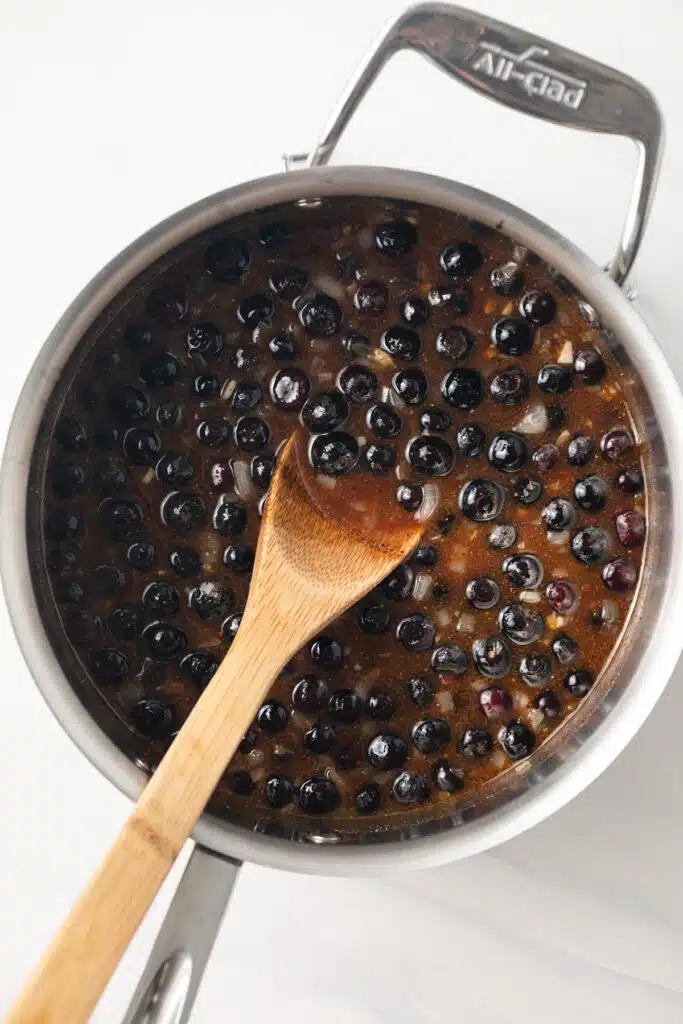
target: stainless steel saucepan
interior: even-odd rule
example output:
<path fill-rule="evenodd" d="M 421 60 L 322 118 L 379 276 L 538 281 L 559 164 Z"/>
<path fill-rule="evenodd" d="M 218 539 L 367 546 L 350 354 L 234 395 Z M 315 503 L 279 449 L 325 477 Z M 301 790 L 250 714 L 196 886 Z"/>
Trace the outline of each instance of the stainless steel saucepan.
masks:
<path fill-rule="evenodd" d="M 241 861 L 247 860 L 292 871 L 348 875 L 423 867 L 465 857 L 513 837 L 560 808 L 605 769 L 636 732 L 662 692 L 683 645 L 676 609 L 683 598 L 683 500 L 670 481 L 683 480 L 683 401 L 668 364 L 622 288 L 641 241 L 655 187 L 662 144 L 661 116 L 649 90 L 621 73 L 523 31 L 452 5 L 427 4 L 410 9 L 384 34 L 356 76 L 313 154 L 286 159 L 287 172 L 231 188 L 185 209 L 144 235 L 111 262 L 78 296 L 42 347 L 21 395 L 9 432 L 2 471 L 0 557 L 6 596 L 16 634 L 32 673 L 50 708 L 86 756 L 123 792 L 135 800 L 145 782 L 145 774 L 114 745 L 84 708 L 59 663 L 41 621 L 29 571 L 26 523 L 29 467 L 42 414 L 64 364 L 97 316 L 137 274 L 177 245 L 212 226 L 261 207 L 343 195 L 379 196 L 429 204 L 494 226 L 534 252 L 572 282 L 583 299 L 583 314 L 599 324 L 631 380 L 630 397 L 640 412 L 639 435 L 646 440 L 650 529 L 645 574 L 627 632 L 583 716 L 569 721 L 549 754 L 547 750 L 492 801 L 434 825 L 389 835 L 385 842 L 333 842 L 330 836 L 311 835 L 298 841 L 250 831 L 206 814 L 195 827 L 195 847 L 126 1018 L 127 1024 L 182 1024 L 187 1018 Z M 327 167 L 335 146 L 365 92 L 391 56 L 405 48 L 419 52 L 456 79 L 510 107 L 562 125 L 633 138 L 640 157 L 632 202 L 614 259 L 606 271 L 544 223 L 496 197 L 452 181 L 411 171 L 374 167 Z"/>

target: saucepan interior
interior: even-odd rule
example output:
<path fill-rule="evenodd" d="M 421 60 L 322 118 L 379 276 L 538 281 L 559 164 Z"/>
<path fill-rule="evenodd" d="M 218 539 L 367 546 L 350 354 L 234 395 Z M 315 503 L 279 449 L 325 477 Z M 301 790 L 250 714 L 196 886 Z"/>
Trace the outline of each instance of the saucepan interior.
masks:
<path fill-rule="evenodd" d="M 28 665 L 53 712 L 83 752 L 123 792 L 135 799 L 146 776 L 104 733 L 70 683 L 47 637 L 29 567 L 27 535 L 37 497 L 30 474 L 32 455 L 44 411 L 65 364 L 93 322 L 144 268 L 193 236 L 235 216 L 278 203 L 300 203 L 330 196 L 372 196 L 423 203 L 465 215 L 499 230 L 530 249 L 568 279 L 594 311 L 618 362 L 645 441 L 650 528 L 644 573 L 630 619 L 591 699 L 516 772 L 507 774 L 479 800 L 463 805 L 450 817 L 377 833 L 360 834 L 353 840 L 322 832 L 284 838 L 268 829 L 253 832 L 206 814 L 198 824 L 194 835 L 205 844 L 228 855 L 294 870 L 349 873 L 392 867 L 424 866 L 462 857 L 505 840 L 542 819 L 582 789 L 610 763 L 640 726 L 667 682 L 681 648 L 672 614 L 681 595 L 683 567 L 679 549 L 683 514 L 670 483 L 683 475 L 683 444 L 680 439 L 681 396 L 663 356 L 626 298 L 599 267 L 555 232 L 523 212 L 485 193 L 442 179 L 406 171 L 360 167 L 302 171 L 256 181 L 212 196 L 166 221 L 134 243 L 98 275 L 70 307 L 41 350 L 22 392 L 8 437 L 2 479 L 3 532 L 0 542 L 3 581 L 11 616 Z"/>

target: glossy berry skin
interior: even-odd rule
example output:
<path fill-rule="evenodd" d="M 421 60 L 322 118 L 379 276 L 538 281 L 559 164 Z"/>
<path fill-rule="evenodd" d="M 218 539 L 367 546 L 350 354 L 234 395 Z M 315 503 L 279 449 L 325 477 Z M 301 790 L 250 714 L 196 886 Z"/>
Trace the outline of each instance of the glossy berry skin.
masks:
<path fill-rule="evenodd" d="M 255 554 L 253 549 L 249 545 L 238 543 L 227 545 L 224 550 L 222 558 L 223 564 L 229 569 L 240 574 L 247 574 L 251 572 L 253 568 Z"/>
<path fill-rule="evenodd" d="M 358 623 L 363 632 L 373 635 L 379 635 L 388 631 L 391 621 L 391 617 L 387 606 L 378 602 L 377 603 L 367 604 L 360 611 L 358 617 Z"/>
<path fill-rule="evenodd" d="M 381 585 L 382 592 L 387 599 L 394 601 L 405 600 L 409 595 L 413 586 L 414 576 L 413 570 L 407 564 L 399 564 L 383 581 Z"/>
<path fill-rule="evenodd" d="M 421 613 L 414 613 L 400 620 L 396 628 L 396 637 L 405 649 L 412 652 L 423 652 L 430 649 L 433 645 L 436 634 L 436 629 L 433 623 Z"/>
<path fill-rule="evenodd" d="M 217 280 L 222 282 L 231 284 L 239 282 L 247 273 L 250 261 L 249 250 L 246 243 L 236 238 L 225 237 L 212 243 L 205 252 L 204 259 L 204 265 L 207 272 Z"/>
<path fill-rule="evenodd" d="M 578 600 L 578 595 L 572 584 L 565 580 L 554 580 L 547 584 L 545 592 L 546 599 L 551 608 L 559 614 L 566 614 L 574 609 Z"/>
<path fill-rule="evenodd" d="M 239 419 L 235 425 L 234 434 L 235 443 L 240 450 L 250 453 L 258 451 L 265 447 L 270 439 L 270 429 L 267 423 L 259 417 L 245 416 Z"/>
<path fill-rule="evenodd" d="M 302 325 L 311 336 L 319 338 L 330 338 L 339 332 L 343 318 L 341 308 L 335 299 L 323 293 L 319 293 L 303 305 L 298 316 Z"/>
<path fill-rule="evenodd" d="M 301 409 L 309 395 L 311 388 L 310 378 L 301 370 L 296 368 L 278 370 L 271 379 L 270 386 L 270 394 L 275 406 L 284 411 L 297 411 Z"/>
<path fill-rule="evenodd" d="M 306 750 L 312 753 L 321 754 L 328 753 L 332 748 L 336 742 L 336 734 L 334 728 L 330 725 L 326 723 L 314 723 L 312 727 L 305 732 L 303 738 L 303 745 Z"/>
<path fill-rule="evenodd" d="M 261 705 L 257 715 L 257 721 L 260 728 L 265 732 L 273 734 L 281 731 L 286 728 L 289 720 L 289 714 L 286 707 L 280 702 L 276 700 L 268 700 Z"/>
<path fill-rule="evenodd" d="M 468 582 L 465 589 L 465 595 L 471 606 L 477 610 L 487 610 L 495 606 L 500 598 L 500 589 L 496 581 L 488 577 L 477 577 Z"/>
<path fill-rule="evenodd" d="M 488 522 L 496 518 L 502 512 L 505 498 L 503 489 L 496 482 L 483 478 L 475 478 L 467 483 L 462 489 L 459 496 L 459 506 L 464 516 L 475 522 Z"/>
<path fill-rule="evenodd" d="M 340 643 L 334 638 L 327 635 L 321 635 L 312 641 L 310 648 L 310 654 L 313 661 L 327 670 L 334 670 L 342 667 L 344 660 L 344 652 Z"/>
<path fill-rule="evenodd" d="M 481 266 L 483 260 L 480 250 L 473 244 L 469 242 L 453 242 L 446 245 L 441 251 L 439 261 L 442 270 L 450 277 L 457 280 L 470 276 Z"/>
<path fill-rule="evenodd" d="M 579 644 L 571 637 L 565 634 L 559 634 L 553 640 L 551 644 L 551 649 L 554 656 L 561 665 L 567 665 L 575 661 L 579 654 Z"/>
<path fill-rule="evenodd" d="M 423 709 L 427 707 L 433 702 L 435 694 L 435 686 L 431 679 L 423 676 L 414 676 L 407 682 L 407 690 L 410 700 L 418 707 Z"/>
<path fill-rule="evenodd" d="M 626 494 L 633 495 L 640 493 L 644 490 L 644 483 L 642 473 L 638 467 L 628 467 L 619 471 L 615 479 L 615 483 L 619 490 Z"/>
<path fill-rule="evenodd" d="M 419 327 L 424 325 L 428 321 L 430 310 L 429 302 L 419 296 L 412 296 L 404 301 L 401 311 L 402 318 L 410 327 Z"/>
<path fill-rule="evenodd" d="M 549 293 L 535 290 L 525 293 L 522 297 L 519 304 L 519 311 L 525 319 L 537 326 L 545 326 L 553 320 L 556 312 L 556 303 L 554 297 Z"/>
<path fill-rule="evenodd" d="M 589 436 L 581 434 L 577 434 L 569 443 L 567 451 L 567 460 L 569 465 L 577 467 L 587 465 L 595 455 L 597 448 L 595 440 Z"/>
<path fill-rule="evenodd" d="M 518 366 L 512 366 L 495 374 L 489 382 L 489 389 L 492 397 L 497 403 L 507 405 L 516 405 L 525 401 L 529 394 L 530 383 L 528 374 Z"/>
<path fill-rule="evenodd" d="M 183 654 L 187 646 L 187 637 L 183 630 L 178 627 L 162 622 L 155 622 L 146 627 L 143 631 L 143 636 L 146 641 L 151 656 L 160 661 L 174 661 Z"/>
<path fill-rule="evenodd" d="M 142 601 L 144 605 L 152 614 L 165 617 L 176 614 L 180 606 L 180 599 L 177 589 L 171 584 L 161 581 L 155 581 L 148 584 L 142 592 Z"/>
<path fill-rule="evenodd" d="M 538 653 L 531 653 L 524 656 L 520 662 L 519 673 L 521 678 L 527 685 L 535 687 L 541 685 L 551 675 L 552 669 L 551 659 L 547 655 Z"/>
<path fill-rule="evenodd" d="M 161 516 L 164 523 L 173 530 L 177 532 L 188 532 L 195 528 L 204 524 L 207 519 L 207 512 L 205 504 L 200 495 L 189 492 L 175 491 L 169 494 L 162 503 L 161 510 Z"/>
<path fill-rule="evenodd" d="M 383 334 L 380 341 L 380 347 L 395 359 L 405 361 L 413 361 L 419 358 L 422 348 L 422 343 L 419 334 L 413 329 L 399 325 L 388 328 Z"/>
<path fill-rule="evenodd" d="M 451 731 L 449 725 L 444 719 L 434 718 L 429 718 L 416 723 L 412 730 L 412 742 L 416 749 L 424 754 L 433 754 L 438 752 L 451 741 Z"/>
<path fill-rule="evenodd" d="M 166 739 L 170 737 L 176 727 L 174 709 L 172 705 L 161 700 L 148 698 L 139 700 L 131 707 L 129 714 L 130 721 L 137 730 L 150 739 Z"/>
<path fill-rule="evenodd" d="M 508 473 L 516 472 L 522 468 L 527 461 L 528 453 L 527 442 L 523 436 L 513 431 L 501 431 L 494 436 L 489 446 L 488 457 L 490 464 L 495 468 Z"/>
<path fill-rule="evenodd" d="M 574 497 L 580 508 L 590 512 L 598 512 L 605 508 L 609 499 L 609 487 L 605 479 L 596 473 L 577 481 L 574 487 Z"/>
<path fill-rule="evenodd" d="M 391 257 L 406 256 L 413 248 L 417 242 L 417 232 L 415 227 L 411 222 L 401 218 L 397 218 L 378 225 L 376 230 L 375 239 L 375 245 L 379 252 Z"/>
<path fill-rule="evenodd" d="M 403 424 L 400 416 L 389 404 L 379 403 L 371 407 L 367 415 L 367 422 L 368 426 L 377 437 L 386 440 L 394 439 L 401 431 Z"/>
<path fill-rule="evenodd" d="M 624 457 L 630 450 L 633 446 L 633 438 L 630 432 L 624 428 L 616 428 L 603 435 L 600 442 L 600 451 L 604 458 L 612 461 L 616 461 Z"/>
<path fill-rule="evenodd" d="M 456 437 L 456 445 L 457 451 L 467 458 L 477 458 L 484 454 L 486 450 L 487 438 L 486 429 L 481 424 L 475 423 L 470 423 L 462 426 L 457 430 Z"/>
<path fill-rule="evenodd" d="M 377 315 L 382 313 L 386 310 L 389 298 L 386 286 L 382 283 L 378 281 L 367 281 L 360 285 L 355 294 L 354 299 L 354 304 L 360 312 L 372 315 Z"/>
<path fill-rule="evenodd" d="M 180 672 L 202 691 L 207 686 L 220 664 L 219 660 L 211 651 L 195 650 L 184 656 L 180 663 Z"/>
<path fill-rule="evenodd" d="M 475 640 L 472 646 L 472 655 L 474 666 L 482 675 L 492 678 L 498 678 L 507 675 L 511 667 L 511 653 L 506 641 L 500 636 L 495 635 Z"/>
<path fill-rule="evenodd" d="M 534 504 L 541 498 L 543 491 L 543 486 L 541 482 L 536 479 L 529 476 L 521 476 L 514 481 L 513 488 L 513 497 L 515 501 L 522 505 L 527 506 Z"/>
<path fill-rule="evenodd" d="M 347 401 L 344 396 L 337 391 L 318 393 L 309 397 L 302 408 L 301 415 L 304 424 L 313 434 L 326 433 L 341 427 L 348 417 L 350 409 Z"/>
<path fill-rule="evenodd" d="M 363 815 L 375 813 L 380 810 L 381 802 L 381 798 L 380 787 L 375 783 L 366 783 L 357 790 L 355 797 L 355 805 L 357 813 Z"/>
<path fill-rule="evenodd" d="M 506 550 L 513 546 L 517 539 L 517 531 L 516 527 L 510 524 L 500 524 L 492 528 L 488 539 L 489 545 L 493 550 L 500 551 Z"/>
<path fill-rule="evenodd" d="M 210 360 L 219 356 L 223 349 L 223 338 L 219 328 L 215 324 L 208 322 L 202 322 L 191 325 L 187 332 L 185 341 L 187 352 L 190 357 L 200 357 L 206 360 Z"/>
<path fill-rule="evenodd" d="M 443 380 L 441 389 L 444 399 L 455 408 L 462 411 L 469 411 L 477 407 L 483 401 L 485 392 L 483 378 L 477 370 L 467 368 L 452 370 Z"/>
<path fill-rule="evenodd" d="M 464 649 L 453 643 L 449 643 L 441 646 L 434 650 L 431 661 L 432 669 L 439 674 L 446 673 L 460 676 L 466 672 L 469 664 L 467 655 Z"/>
<path fill-rule="evenodd" d="M 562 703 L 558 695 L 551 690 L 544 690 L 537 695 L 534 701 L 534 707 L 542 711 L 545 718 L 551 720 L 555 718 L 561 713 L 562 707 Z"/>
<path fill-rule="evenodd" d="M 153 389 L 171 386 L 180 375 L 181 367 L 177 359 L 169 353 L 164 353 L 159 355 L 149 356 L 140 363 L 138 370 L 139 377 L 148 387 Z"/>
<path fill-rule="evenodd" d="M 576 559 L 586 565 L 594 565 L 604 561 L 611 549 L 611 543 L 609 537 L 601 527 L 589 526 L 578 531 L 573 536 L 571 542 L 571 551 Z"/>
<path fill-rule="evenodd" d="M 436 353 L 445 361 L 456 362 L 466 357 L 475 345 L 474 338 L 470 331 L 459 325 L 455 325 L 440 331 L 436 339 Z"/>
<path fill-rule="evenodd" d="M 530 755 L 536 745 L 536 738 L 531 729 L 519 720 L 513 720 L 504 727 L 501 736 L 501 743 L 506 753 L 515 761 Z"/>
<path fill-rule="evenodd" d="M 522 356 L 531 351 L 534 335 L 533 328 L 527 321 L 513 317 L 504 317 L 496 322 L 492 328 L 491 339 L 494 346 L 503 354 L 516 357 Z"/>
<path fill-rule="evenodd" d="M 569 529 L 574 523 L 576 516 L 573 506 L 566 499 L 560 498 L 554 498 L 543 509 L 541 513 L 541 518 L 545 527 L 552 532 L 560 532 Z"/>
<path fill-rule="evenodd" d="M 559 452 L 557 448 L 554 444 L 549 443 L 541 446 L 532 453 L 532 463 L 537 471 L 543 473 L 549 472 L 553 469 L 557 462 L 559 457 Z"/>
<path fill-rule="evenodd" d="M 568 691 L 574 696 L 580 698 L 586 695 L 592 687 L 595 680 L 593 674 L 588 669 L 580 668 L 569 673 L 564 679 L 563 684 Z"/>
<path fill-rule="evenodd" d="M 292 691 L 292 703 L 295 709 L 306 714 L 314 713 L 322 710 L 327 705 L 328 697 L 328 687 L 325 681 L 314 675 L 306 675 L 297 682 Z"/>
<path fill-rule="evenodd" d="M 374 691 L 368 697 L 366 705 L 366 711 L 369 717 L 381 721 L 385 721 L 391 718 L 397 708 L 394 699 L 388 694 L 381 691 Z"/>
<path fill-rule="evenodd" d="M 525 645 L 534 642 L 540 638 L 543 632 L 544 624 L 542 616 L 537 612 L 531 610 L 521 603 L 512 603 L 503 607 L 498 617 L 498 626 L 502 633 L 516 645 Z"/>
<path fill-rule="evenodd" d="M 490 274 L 489 280 L 494 291 L 498 294 L 509 297 L 518 294 L 523 286 L 524 278 L 523 272 L 517 264 L 511 261 L 502 266 L 493 269 Z"/>
<path fill-rule="evenodd" d="M 267 780 L 264 787 L 264 798 L 269 806 L 275 809 L 281 809 L 287 806 L 293 802 L 295 795 L 294 781 L 291 777 L 282 775 L 271 775 Z"/>
<path fill-rule="evenodd" d="M 628 510 L 618 514 L 615 519 L 615 525 L 619 539 L 623 546 L 630 548 L 640 547 L 644 543 L 646 532 L 646 522 L 645 518 L 641 512 L 637 510 Z"/>
<path fill-rule="evenodd" d="M 404 740 L 397 733 L 386 731 L 376 735 L 370 742 L 367 749 L 367 759 L 371 765 L 379 770 L 395 770 L 401 768 L 408 756 L 408 747 Z"/>
<path fill-rule="evenodd" d="M 269 286 L 276 296 L 286 302 L 292 303 L 303 293 L 307 285 L 309 276 L 306 270 L 292 266 L 284 266 L 274 269 L 269 279 Z"/>
<path fill-rule="evenodd" d="M 493 748 L 493 740 L 491 734 L 488 729 L 477 727 L 470 727 L 465 730 L 460 739 L 459 746 L 461 753 L 467 757 L 479 759 L 489 756 Z"/>
<path fill-rule="evenodd" d="M 613 591 L 622 592 L 635 588 L 638 580 L 638 569 L 636 564 L 632 559 L 620 557 L 606 564 L 602 571 L 602 579 L 606 586 Z"/>
<path fill-rule="evenodd" d="M 421 414 L 420 420 L 420 424 L 423 430 L 429 433 L 445 433 L 450 429 L 452 421 L 448 413 L 444 410 L 437 407 L 430 407 Z"/>
<path fill-rule="evenodd" d="M 440 760 L 434 767 L 432 774 L 435 785 L 440 791 L 451 793 L 458 792 L 464 788 L 466 778 L 463 769 L 452 767 L 446 760 Z"/>
<path fill-rule="evenodd" d="M 571 389 L 573 382 L 573 375 L 571 369 L 567 366 L 556 364 L 546 364 L 540 368 L 537 377 L 537 383 L 540 389 L 549 394 L 559 394 L 567 392 Z"/>
<path fill-rule="evenodd" d="M 404 771 L 397 776 L 392 787 L 392 795 L 397 802 L 404 804 L 420 804 L 426 802 L 431 794 L 431 787 L 427 778 L 423 773 L 414 771 Z"/>
<path fill-rule="evenodd" d="M 422 505 L 424 498 L 423 488 L 419 485 L 404 484 L 400 484 L 396 493 L 396 499 L 399 505 L 407 511 L 417 511 Z"/>
<path fill-rule="evenodd" d="M 543 576 L 543 566 L 540 560 L 534 555 L 526 553 L 520 553 L 507 556 L 503 562 L 502 569 L 511 585 L 520 589 L 533 589 L 541 584 Z"/>
<path fill-rule="evenodd" d="M 193 548 L 181 546 L 171 551 L 169 555 L 169 563 L 172 569 L 181 577 L 190 577 L 198 574 L 200 570 L 201 564 L 199 553 Z"/>
<path fill-rule="evenodd" d="M 112 539 L 117 541 L 130 539 L 137 533 L 143 520 L 142 510 L 138 504 L 128 499 L 117 499 L 109 498 L 103 501 L 98 508 L 98 517 L 101 525 L 107 535 Z"/>
<path fill-rule="evenodd" d="M 223 619 L 230 609 L 232 602 L 231 592 L 222 584 L 214 581 L 203 581 L 189 593 L 189 607 L 203 620 L 216 619 Z"/>
<path fill-rule="evenodd" d="M 419 474 L 438 477 L 447 475 L 452 471 L 454 457 L 453 450 L 448 442 L 440 436 L 431 436 L 423 435 L 410 441 L 407 450 L 407 459 L 413 469 Z"/>
<path fill-rule="evenodd" d="M 574 361 L 574 371 L 584 384 L 591 385 L 596 385 L 602 380 L 606 372 L 606 367 L 601 355 L 596 349 L 585 349 L 579 351 L 576 355 Z"/>
<path fill-rule="evenodd" d="M 359 447 L 357 441 L 349 434 L 337 431 L 316 436 L 310 445 L 309 456 L 313 467 L 318 471 L 329 476 L 341 476 L 351 471 L 358 460 L 359 454 Z"/>
<path fill-rule="evenodd" d="M 340 803 L 340 796 L 336 786 L 331 780 L 323 777 L 314 777 L 304 781 L 301 785 L 299 791 L 299 802 L 303 811 L 310 814 L 319 814 L 330 813 L 337 809 Z"/>
<path fill-rule="evenodd" d="M 500 721 L 508 716 L 512 708 L 512 699 L 507 690 L 500 686 L 489 686 L 481 690 L 479 694 L 479 703 L 482 711 L 489 721 Z"/>
<path fill-rule="evenodd" d="M 392 387 L 402 400 L 408 405 L 419 405 L 426 399 L 429 389 L 429 382 L 425 374 L 421 369 L 411 367 L 397 372 L 392 379 Z"/>
<path fill-rule="evenodd" d="M 338 386 L 348 402 L 354 405 L 362 405 L 372 400 L 375 396 L 379 386 L 379 378 L 370 368 L 357 364 L 351 364 L 342 370 L 338 378 Z"/>

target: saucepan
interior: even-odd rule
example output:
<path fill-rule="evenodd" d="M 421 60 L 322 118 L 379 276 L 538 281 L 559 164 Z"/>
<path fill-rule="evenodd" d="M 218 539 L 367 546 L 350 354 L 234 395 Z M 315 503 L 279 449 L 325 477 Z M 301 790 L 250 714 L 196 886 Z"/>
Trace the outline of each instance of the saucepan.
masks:
<path fill-rule="evenodd" d="M 202 200 L 155 227 L 114 259 L 78 296 L 42 347 L 22 392 L 10 427 L 2 471 L 0 556 L 5 592 L 16 634 L 32 674 L 54 714 L 90 761 L 128 797 L 136 800 L 147 776 L 108 738 L 81 701 L 53 651 L 40 615 L 28 563 L 27 512 L 32 499 L 28 473 L 43 411 L 65 363 L 98 315 L 146 267 L 186 240 L 223 221 L 272 204 L 312 202 L 330 196 L 377 196 L 433 205 L 493 226 L 540 256 L 578 290 L 584 317 L 599 326 L 628 378 L 639 417 L 639 436 L 645 438 L 650 529 L 644 577 L 628 630 L 609 665 L 605 684 L 551 743 L 555 744 L 488 801 L 430 825 L 413 826 L 372 841 L 311 834 L 293 839 L 247 829 L 206 814 L 193 832 L 196 844 L 125 1020 L 180 1024 L 186 1020 L 242 860 L 298 872 L 349 875 L 425 867 L 466 857 L 508 840 L 553 813 L 583 789 L 611 763 L 645 720 L 671 675 L 683 643 L 677 611 L 683 596 L 683 501 L 670 482 L 683 480 L 683 400 L 663 355 L 634 308 L 624 286 L 642 238 L 655 188 L 662 145 L 662 124 L 657 104 L 646 88 L 628 76 L 526 32 L 452 5 L 426 4 L 409 9 L 385 32 L 352 82 L 314 152 L 285 159 L 286 172 L 243 184 Z M 337 142 L 370 85 L 392 55 L 407 48 L 422 54 L 457 80 L 507 106 L 560 125 L 629 137 L 637 144 L 639 160 L 633 196 L 616 254 L 605 270 L 567 240 L 533 216 L 489 194 L 446 179 L 410 171 L 378 167 L 328 167 Z"/>

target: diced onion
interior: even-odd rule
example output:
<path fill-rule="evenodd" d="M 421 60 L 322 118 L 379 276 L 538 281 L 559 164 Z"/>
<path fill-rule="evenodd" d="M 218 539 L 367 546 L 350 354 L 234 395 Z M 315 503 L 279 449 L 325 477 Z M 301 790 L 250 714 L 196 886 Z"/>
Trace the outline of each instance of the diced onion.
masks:
<path fill-rule="evenodd" d="M 317 288 L 339 300 L 345 298 L 345 290 L 340 281 L 328 274 L 322 272 L 314 276 L 313 283 Z"/>
<path fill-rule="evenodd" d="M 440 494 L 438 486 L 433 483 L 426 483 L 423 488 L 423 500 L 421 505 L 415 516 L 418 521 L 425 521 L 431 517 L 438 507 Z"/>
<path fill-rule="evenodd" d="M 543 433 L 547 430 L 548 424 L 548 418 L 545 406 L 541 403 L 537 403 L 532 405 L 524 416 L 516 425 L 514 429 L 519 432 L 528 435 L 538 435 Z"/>
<path fill-rule="evenodd" d="M 244 460 L 233 460 L 232 467 L 236 492 L 243 500 L 249 500 L 255 497 L 256 491 L 254 487 L 249 465 Z"/>
<path fill-rule="evenodd" d="M 435 699 L 437 705 L 442 713 L 448 713 L 454 711 L 454 701 L 452 693 L 447 690 L 442 690 L 437 693 Z"/>
<path fill-rule="evenodd" d="M 412 597 L 417 601 L 424 601 L 429 598 L 433 584 L 433 580 L 432 576 L 426 573 L 418 573 L 415 578 L 413 586 Z"/>
<path fill-rule="evenodd" d="M 572 365 L 574 360 L 573 346 L 571 342 L 567 341 L 563 346 L 558 356 L 557 361 L 559 365 Z"/>

